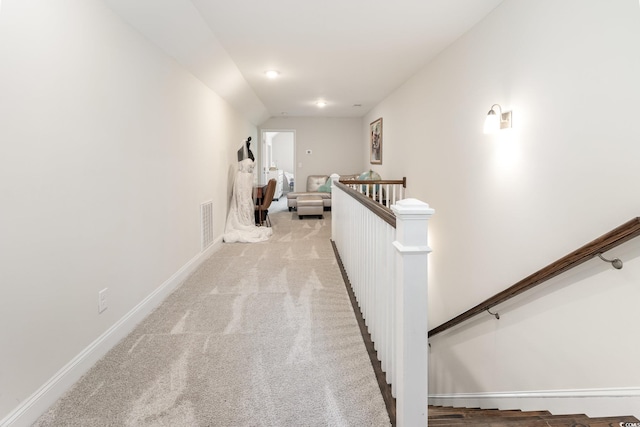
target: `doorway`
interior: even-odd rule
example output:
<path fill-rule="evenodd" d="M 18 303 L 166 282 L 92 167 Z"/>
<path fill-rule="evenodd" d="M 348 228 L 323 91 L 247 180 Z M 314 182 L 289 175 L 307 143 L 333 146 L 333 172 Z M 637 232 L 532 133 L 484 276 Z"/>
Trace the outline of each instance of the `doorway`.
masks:
<path fill-rule="evenodd" d="M 291 130 L 262 130 L 261 159 L 261 177 L 260 181 L 264 186 L 271 178 L 276 179 L 277 184 L 274 199 L 278 199 L 294 189 L 295 181 L 295 131 Z"/>

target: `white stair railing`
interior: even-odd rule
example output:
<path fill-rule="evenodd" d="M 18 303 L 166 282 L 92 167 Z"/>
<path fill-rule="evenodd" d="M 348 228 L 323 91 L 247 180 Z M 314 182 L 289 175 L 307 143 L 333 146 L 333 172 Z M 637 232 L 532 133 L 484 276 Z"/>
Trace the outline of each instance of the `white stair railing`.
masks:
<path fill-rule="evenodd" d="M 426 426 L 428 422 L 427 401 L 428 368 L 427 279 L 427 255 L 431 251 L 427 244 L 427 221 L 434 212 L 427 204 L 415 199 L 397 200 L 389 209 L 337 181 L 335 176 L 332 188 L 332 237 L 375 347 L 388 383 L 396 400 L 396 421 L 398 426 Z"/>
<path fill-rule="evenodd" d="M 351 180 L 341 181 L 341 183 L 354 190 L 366 196 L 380 204 L 388 207 L 405 198 L 406 177 L 401 180 Z M 336 177 L 339 175 L 332 175 L 332 177 Z"/>

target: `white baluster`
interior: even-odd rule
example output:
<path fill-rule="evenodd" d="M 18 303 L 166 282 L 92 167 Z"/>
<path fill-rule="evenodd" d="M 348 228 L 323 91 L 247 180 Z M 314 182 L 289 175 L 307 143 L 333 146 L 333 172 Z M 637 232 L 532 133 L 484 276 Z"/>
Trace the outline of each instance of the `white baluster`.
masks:
<path fill-rule="evenodd" d="M 390 262 L 390 267 L 387 272 L 386 279 L 389 284 L 388 295 L 389 299 L 388 306 L 388 331 L 389 341 L 388 358 L 389 358 L 387 379 L 388 383 L 392 384 L 392 396 L 396 398 L 396 375 L 397 369 L 396 365 L 397 361 L 396 354 L 395 324 L 396 314 L 395 291 L 396 285 L 395 280 L 395 271 L 396 267 L 395 258 L 395 248 L 392 248 L 392 243 L 395 239 L 396 228 L 389 226 L 387 231 L 389 244 L 386 251 L 388 260 L 394 259 L 394 262 Z"/>

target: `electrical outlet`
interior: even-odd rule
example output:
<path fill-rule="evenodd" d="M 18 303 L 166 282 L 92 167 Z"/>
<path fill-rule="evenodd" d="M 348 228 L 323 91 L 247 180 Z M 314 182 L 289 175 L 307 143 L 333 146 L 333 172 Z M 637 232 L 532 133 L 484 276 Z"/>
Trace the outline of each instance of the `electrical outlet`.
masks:
<path fill-rule="evenodd" d="M 105 310 L 106 310 L 108 306 L 107 303 L 107 292 L 108 288 L 106 288 L 98 292 L 98 305 L 99 313 L 101 313 Z"/>

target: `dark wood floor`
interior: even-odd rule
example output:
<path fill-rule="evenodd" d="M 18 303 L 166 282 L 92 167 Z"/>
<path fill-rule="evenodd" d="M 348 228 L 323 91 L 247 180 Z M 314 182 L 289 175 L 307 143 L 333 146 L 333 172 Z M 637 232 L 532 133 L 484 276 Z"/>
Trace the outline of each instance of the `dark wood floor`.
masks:
<path fill-rule="evenodd" d="M 514 410 L 502 411 L 494 409 L 460 408 L 429 406 L 429 426 L 457 426 L 466 425 L 478 427 L 584 427 L 620 427 L 621 423 L 639 423 L 638 419 L 631 416 L 610 417 L 602 418 L 590 418 L 583 414 L 561 415 L 553 415 L 547 411 L 522 411 Z"/>

